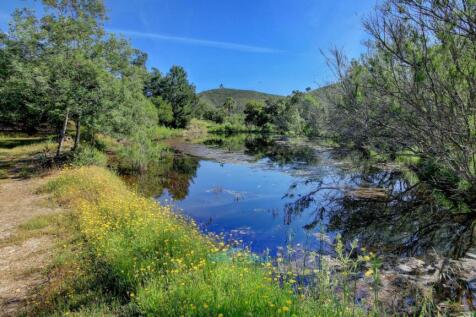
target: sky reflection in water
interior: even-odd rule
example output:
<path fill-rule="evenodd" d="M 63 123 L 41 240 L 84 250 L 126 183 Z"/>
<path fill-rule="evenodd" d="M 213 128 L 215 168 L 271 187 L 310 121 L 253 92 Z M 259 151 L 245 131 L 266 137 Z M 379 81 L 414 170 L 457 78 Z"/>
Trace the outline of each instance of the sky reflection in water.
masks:
<path fill-rule="evenodd" d="M 273 140 L 258 140 L 247 137 L 236 137 L 236 139 L 214 139 L 205 141 L 205 145 L 193 146 L 192 156 L 182 153 L 188 153 L 187 144 L 179 146 L 182 152 L 170 153 L 159 161 L 156 168 L 151 170 L 136 182 L 142 192 L 172 206 L 184 214 L 192 218 L 206 231 L 225 234 L 228 239 L 241 240 L 255 252 L 262 253 L 268 249 L 274 255 L 278 249 L 289 245 L 329 253 L 336 234 L 340 233 L 346 242 L 358 238 L 363 245 L 377 251 L 397 254 L 416 255 L 432 250 L 453 256 L 463 251 L 467 246 L 470 221 L 463 216 L 457 218 L 439 210 L 425 186 L 413 186 L 399 171 L 363 166 L 353 160 L 317 146 L 299 145 Z"/>

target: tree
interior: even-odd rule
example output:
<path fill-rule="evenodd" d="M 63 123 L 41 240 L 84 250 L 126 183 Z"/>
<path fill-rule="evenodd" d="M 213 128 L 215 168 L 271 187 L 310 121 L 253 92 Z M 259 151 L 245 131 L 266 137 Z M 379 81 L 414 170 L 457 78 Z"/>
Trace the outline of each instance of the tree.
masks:
<path fill-rule="evenodd" d="M 159 96 L 160 87 L 162 78 L 162 74 L 160 72 L 157 68 L 153 67 L 148 75 L 147 81 L 146 81 L 144 89 L 144 92 L 147 97 L 155 97 Z"/>
<path fill-rule="evenodd" d="M 157 97 L 152 97 L 151 99 L 152 103 L 156 106 L 158 114 L 158 123 L 167 126 L 172 124 L 174 120 L 174 116 L 172 104 L 161 97 L 159 96 Z"/>
<path fill-rule="evenodd" d="M 253 100 L 246 103 L 244 112 L 245 116 L 245 121 L 247 124 L 256 126 L 260 128 L 264 128 L 269 122 L 269 118 L 265 110 L 265 106 L 262 102 Z"/>
<path fill-rule="evenodd" d="M 187 80 L 187 74 L 183 68 L 179 66 L 173 66 L 167 74 L 163 78 L 158 71 L 153 69 L 145 89 L 146 93 L 149 97 L 161 97 L 163 101 L 167 102 L 172 106 L 173 120 L 168 124 L 175 128 L 185 128 L 191 118 L 191 114 L 198 103 L 198 99 L 195 93 L 195 87 Z"/>
<path fill-rule="evenodd" d="M 236 106 L 236 104 L 235 100 L 231 97 L 227 97 L 223 105 L 223 107 L 225 111 L 228 116 L 232 114 L 235 110 Z"/>
<path fill-rule="evenodd" d="M 42 51 L 41 43 L 45 37 L 39 22 L 30 10 L 17 10 L 13 13 L 8 34 L 0 33 L 0 122 L 25 130 L 30 133 L 34 133 L 41 124 L 47 121 L 46 108 L 48 92 L 47 85 L 48 68 L 39 56 Z"/>
<path fill-rule="evenodd" d="M 102 23 L 105 17 L 103 3 L 99 0 L 44 0 L 45 12 L 41 20 L 35 17 L 34 12 L 27 10 L 17 10 L 14 14 L 9 33 L 0 35 L 0 121 L 12 123 L 23 129 L 33 129 L 43 124 L 47 124 L 58 131 L 58 143 L 57 156 L 61 155 L 69 120 L 74 121 L 76 128 L 74 150 L 79 147 L 81 139 L 81 130 L 86 129 L 93 139 L 96 132 L 101 131 L 124 137 L 130 137 L 139 129 L 149 129 L 158 123 L 157 110 L 143 93 L 147 73 L 145 63 L 147 55 L 136 49 L 132 48 L 128 42 L 111 34 L 106 35 Z"/>
<path fill-rule="evenodd" d="M 68 121 L 72 118 L 76 124 L 76 134 L 74 148 L 79 147 L 81 122 L 89 116 L 93 115 L 103 103 L 100 100 L 103 95 L 100 74 L 104 67 L 99 66 L 100 61 L 96 57 L 97 49 L 104 33 L 102 23 L 105 18 L 105 8 L 102 0 L 85 0 L 81 1 L 67 0 L 43 0 L 47 14 L 41 20 L 41 27 L 46 33 L 44 59 L 52 73 L 49 80 L 52 111 L 63 119 L 59 132 L 57 156 L 61 154 Z"/>
<path fill-rule="evenodd" d="M 338 94 L 333 98 L 332 124 L 336 135 L 353 143 L 359 147 L 390 153 L 406 150 L 420 157 L 418 172 L 456 202 L 465 201 L 472 211 L 476 206 L 476 134 L 475 123 L 476 113 L 476 35 L 476 7 L 473 1 L 463 0 L 438 1 L 434 0 L 390 0 L 385 2 L 375 14 L 364 22 L 364 27 L 371 36 L 368 53 L 358 60 L 347 62 L 339 52 L 334 53 L 333 64 L 340 81 L 337 86 Z"/>

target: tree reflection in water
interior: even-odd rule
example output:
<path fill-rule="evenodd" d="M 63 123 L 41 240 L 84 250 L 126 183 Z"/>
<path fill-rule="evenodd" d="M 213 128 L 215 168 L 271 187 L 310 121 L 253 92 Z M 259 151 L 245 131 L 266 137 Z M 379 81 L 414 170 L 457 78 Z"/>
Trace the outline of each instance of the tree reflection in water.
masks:
<path fill-rule="evenodd" d="M 412 182 L 399 171 L 362 165 L 366 161 L 353 156 L 346 169 L 344 162 L 349 161 L 348 152 L 344 158 L 338 152 L 326 151 L 333 154 L 332 159 L 344 165 L 333 169 L 331 175 L 323 175 L 299 177 L 283 196 L 284 207 L 283 216 L 283 225 L 289 225 L 301 215 L 313 213 L 312 221 L 302 226 L 305 231 L 319 237 L 320 233 L 340 233 L 345 241 L 350 241 L 358 238 L 362 245 L 381 252 L 407 256 L 422 255 L 429 250 L 434 250 L 441 255 L 455 257 L 461 256 L 472 243 L 472 223 L 475 218 L 474 213 L 460 213 L 441 205 L 431 192 L 430 186 L 424 182 Z M 298 143 L 292 143 L 272 136 L 246 135 L 222 136 L 211 136 L 202 142 L 209 147 L 216 147 L 231 152 L 241 152 L 277 168 L 301 172 L 310 166 L 322 166 L 328 163 L 319 161 L 324 157 L 315 153 L 321 149 Z M 171 151 L 163 154 L 144 175 L 134 176 L 133 181 L 144 195 L 156 197 L 162 196 L 165 188 L 174 200 L 186 199 L 202 159 L 178 152 Z M 275 216 L 280 211 L 274 210 L 271 215 Z M 303 192 L 303 188 L 310 190 Z"/>
<path fill-rule="evenodd" d="M 299 185 L 294 183 L 285 197 L 294 198 L 293 202 L 286 204 L 285 209 L 284 222 L 288 224 L 306 210 L 313 208 L 316 215 L 315 221 L 304 226 L 305 230 L 311 230 L 322 223 L 325 218 L 328 222 L 326 230 L 340 232 L 344 240 L 349 241 L 357 239 L 364 245 L 372 249 L 395 254 L 408 256 L 421 255 L 431 249 L 444 256 L 460 257 L 472 245 L 472 223 L 475 215 L 468 213 L 456 213 L 439 205 L 431 194 L 427 185 L 421 182 L 411 185 L 405 179 L 401 172 L 381 170 L 373 168 L 345 175 L 326 183 L 321 179 L 308 179 L 304 183 L 313 185 L 315 189 L 296 198 L 293 190 Z"/>
<path fill-rule="evenodd" d="M 160 197 L 166 189 L 174 200 L 180 200 L 187 197 L 190 185 L 195 177 L 200 164 L 200 159 L 195 157 L 173 151 L 162 153 L 161 157 L 154 161 L 148 169 L 146 173 L 127 177 L 128 182 L 135 185 L 142 194 L 149 197 Z"/>

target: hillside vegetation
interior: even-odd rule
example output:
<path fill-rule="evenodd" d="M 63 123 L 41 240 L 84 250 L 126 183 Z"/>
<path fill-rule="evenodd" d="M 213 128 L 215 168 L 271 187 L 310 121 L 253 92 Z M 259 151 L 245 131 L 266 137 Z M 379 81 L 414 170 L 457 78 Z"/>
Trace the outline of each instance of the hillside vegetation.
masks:
<path fill-rule="evenodd" d="M 217 89 L 213 89 L 201 92 L 198 95 L 201 101 L 211 106 L 218 108 L 223 106 L 227 98 L 232 98 L 236 103 L 237 109 L 243 111 L 247 102 L 254 100 L 257 101 L 264 101 L 270 98 L 282 98 L 282 96 L 265 93 L 251 90 L 245 90 L 226 88 L 219 88 Z"/>

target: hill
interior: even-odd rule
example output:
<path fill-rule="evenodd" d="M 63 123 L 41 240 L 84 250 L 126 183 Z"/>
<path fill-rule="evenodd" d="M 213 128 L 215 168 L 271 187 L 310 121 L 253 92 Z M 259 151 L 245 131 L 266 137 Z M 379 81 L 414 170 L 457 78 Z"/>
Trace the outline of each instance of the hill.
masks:
<path fill-rule="evenodd" d="M 220 107 L 225 103 L 226 98 L 231 97 L 236 101 L 238 110 L 243 110 L 247 102 L 251 100 L 259 100 L 263 101 L 269 98 L 275 97 L 276 98 L 282 98 L 282 96 L 270 94 L 265 93 L 256 91 L 225 88 L 219 88 L 206 91 L 199 93 L 199 97 L 201 101 L 210 105 L 214 107 Z"/>

